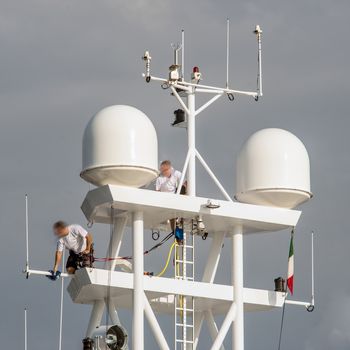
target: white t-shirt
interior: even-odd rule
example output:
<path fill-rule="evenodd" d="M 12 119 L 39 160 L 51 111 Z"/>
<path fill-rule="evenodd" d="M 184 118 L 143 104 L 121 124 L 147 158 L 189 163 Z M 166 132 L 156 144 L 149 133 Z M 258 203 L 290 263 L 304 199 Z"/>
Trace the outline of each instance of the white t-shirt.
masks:
<path fill-rule="evenodd" d="M 84 228 L 79 225 L 69 225 L 68 227 L 69 231 L 68 235 L 65 236 L 59 239 L 57 243 L 57 251 L 61 251 L 61 252 L 66 248 L 78 254 L 82 252 L 86 249 L 86 237 L 88 233 Z"/>
<path fill-rule="evenodd" d="M 171 176 L 170 177 L 166 177 L 161 175 L 157 178 L 156 183 L 156 190 L 158 191 L 175 193 L 180 182 L 180 181 L 182 174 L 181 172 L 176 170 L 172 168 Z"/>

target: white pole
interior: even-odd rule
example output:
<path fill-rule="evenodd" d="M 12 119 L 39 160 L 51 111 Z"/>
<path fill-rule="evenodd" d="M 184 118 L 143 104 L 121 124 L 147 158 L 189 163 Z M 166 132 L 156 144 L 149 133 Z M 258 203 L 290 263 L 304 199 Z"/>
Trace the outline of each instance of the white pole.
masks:
<path fill-rule="evenodd" d="M 211 350 L 219 350 L 221 347 L 232 322 L 235 320 L 235 316 L 237 319 L 237 311 L 236 304 L 237 303 L 233 302 L 230 307 L 226 316 L 219 331 L 215 340 L 211 348 Z"/>
<path fill-rule="evenodd" d="M 62 342 L 63 324 L 63 311 L 64 293 L 64 278 L 61 278 L 61 288 L 60 307 L 60 315 L 59 334 L 59 343 L 58 350 L 62 350 Z M 62 272 L 64 272 L 64 265 L 65 255 L 65 251 L 63 251 L 62 260 Z"/>
<path fill-rule="evenodd" d="M 144 307 L 143 274 L 144 274 L 143 238 L 144 234 L 143 229 L 143 211 L 137 211 L 133 213 L 133 228 L 132 232 L 133 246 L 133 307 L 133 326 L 132 328 L 133 350 L 144 350 Z"/>
<path fill-rule="evenodd" d="M 258 39 L 258 85 L 258 92 L 259 96 L 263 96 L 262 77 L 262 49 L 261 38 L 261 34 L 260 31 L 257 35 Z"/>
<path fill-rule="evenodd" d="M 230 22 L 229 18 L 227 18 L 226 39 L 226 87 L 228 90 L 229 86 L 229 57 L 230 51 L 229 47 L 230 33 Z"/>
<path fill-rule="evenodd" d="M 311 305 L 313 306 L 315 305 L 315 301 L 314 284 L 314 231 L 312 231 L 311 238 L 311 257 L 312 261 L 311 268 L 311 277 L 312 283 L 311 287 L 312 291 L 311 296 Z"/>
<path fill-rule="evenodd" d="M 25 198 L 25 228 L 26 246 L 26 270 L 30 269 L 29 268 L 29 224 L 28 205 L 28 196 L 26 193 Z"/>
<path fill-rule="evenodd" d="M 114 220 L 114 222 L 113 233 L 110 241 L 106 256 L 114 259 L 115 260 L 105 262 L 104 269 L 114 270 L 116 265 L 116 258 L 118 257 L 120 250 L 125 230 L 125 228 L 127 221 L 127 216 L 122 216 L 124 217 L 119 217 Z"/>
<path fill-rule="evenodd" d="M 233 231 L 232 246 L 233 244 L 232 251 L 233 254 L 232 259 L 233 268 L 232 270 L 233 274 L 232 278 L 233 282 L 234 298 L 234 302 L 236 305 L 236 315 L 235 320 L 233 324 L 232 337 L 232 350 L 244 350 L 244 314 L 243 291 L 243 234 L 241 226 L 236 226 Z"/>
<path fill-rule="evenodd" d="M 27 308 L 25 308 L 24 311 L 24 324 L 25 322 L 24 327 L 25 327 L 24 332 L 25 330 L 24 335 L 25 335 L 24 340 L 24 349 L 26 350 L 28 349 L 27 332 Z"/>
<path fill-rule="evenodd" d="M 209 331 L 211 337 L 214 342 L 218 334 L 218 330 L 217 325 L 214 318 L 213 314 L 211 310 L 207 310 L 206 312 L 205 310 L 205 315 Z M 221 350 L 225 350 L 223 345 L 222 345 L 218 348 Z M 230 325 L 228 325 L 227 330 L 228 330 Z"/>
<path fill-rule="evenodd" d="M 222 185 L 205 161 L 198 151 L 196 149 L 196 155 L 200 162 L 214 182 L 220 190 L 226 199 L 231 202 L 233 201 Z"/>
<path fill-rule="evenodd" d="M 105 304 L 104 300 L 96 300 L 93 306 L 86 334 L 86 338 L 91 338 L 93 334 L 93 333 L 100 325 L 101 320 L 103 315 Z"/>
<path fill-rule="evenodd" d="M 183 29 L 182 32 L 182 43 L 181 48 L 182 46 L 181 53 L 181 75 L 183 80 L 185 80 L 185 48 L 185 33 Z"/>
<path fill-rule="evenodd" d="M 145 294 L 144 293 L 144 298 L 145 314 L 150 326 L 152 330 L 158 345 L 161 350 L 170 350 L 166 340 L 157 320 L 157 319 L 153 311 Z"/>
<path fill-rule="evenodd" d="M 189 196 L 196 196 L 196 159 L 195 136 L 195 93 L 193 88 L 192 92 L 188 93 L 188 110 L 189 112 L 187 117 L 188 127 L 187 126 L 188 138 L 189 158 L 187 186 L 188 190 L 187 192 Z"/>

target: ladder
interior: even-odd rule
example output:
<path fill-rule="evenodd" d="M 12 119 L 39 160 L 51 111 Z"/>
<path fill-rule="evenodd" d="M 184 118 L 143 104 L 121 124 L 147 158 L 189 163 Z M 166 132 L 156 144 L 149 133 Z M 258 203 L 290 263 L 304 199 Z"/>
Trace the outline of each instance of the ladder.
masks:
<path fill-rule="evenodd" d="M 174 305 L 175 309 L 174 311 L 175 319 L 175 345 L 174 350 L 194 350 L 194 298 L 192 297 L 180 295 L 175 295 Z M 179 240 L 175 246 L 175 279 L 179 279 L 193 281 L 194 279 L 194 235 L 191 233 L 185 233 L 184 229 L 182 242 Z M 183 221 L 181 225 L 183 229 Z"/>

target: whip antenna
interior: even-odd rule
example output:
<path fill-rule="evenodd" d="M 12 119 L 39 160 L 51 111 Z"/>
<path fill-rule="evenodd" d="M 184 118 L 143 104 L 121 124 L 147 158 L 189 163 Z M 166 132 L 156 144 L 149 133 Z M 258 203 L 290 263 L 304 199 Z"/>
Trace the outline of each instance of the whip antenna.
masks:
<path fill-rule="evenodd" d="M 228 90 L 229 86 L 229 59 L 230 49 L 229 45 L 230 35 L 230 22 L 229 18 L 227 18 L 226 29 L 226 87 Z"/>

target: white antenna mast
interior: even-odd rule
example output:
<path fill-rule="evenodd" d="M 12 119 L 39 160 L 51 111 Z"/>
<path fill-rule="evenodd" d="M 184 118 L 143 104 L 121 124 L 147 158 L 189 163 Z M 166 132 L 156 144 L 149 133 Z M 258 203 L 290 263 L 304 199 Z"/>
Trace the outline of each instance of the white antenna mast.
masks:
<path fill-rule="evenodd" d="M 182 80 L 185 80 L 185 65 L 184 60 L 185 62 L 184 54 L 185 56 L 185 34 L 184 30 L 182 30 L 181 35 L 182 39 L 181 42 L 181 76 Z"/>
<path fill-rule="evenodd" d="M 229 45 L 230 35 L 230 22 L 229 18 L 227 18 L 226 35 L 226 87 L 228 90 L 229 86 L 229 59 L 230 49 Z"/>
<path fill-rule="evenodd" d="M 26 246 L 26 271 L 30 270 L 29 269 L 29 228 L 28 209 L 28 196 L 26 193 L 25 198 L 25 228 Z M 27 277 L 28 279 L 28 274 Z"/>
<path fill-rule="evenodd" d="M 229 99 L 233 102 L 235 95 L 251 96 L 256 100 L 262 95 L 261 72 L 261 60 L 259 59 L 259 90 L 254 92 L 229 89 L 229 18 L 227 22 L 226 82 L 226 87 L 224 88 L 200 84 L 201 78 L 201 73 L 196 65 L 193 69 L 190 83 L 184 80 L 184 31 L 182 31 L 182 45 L 172 45 L 174 52 L 174 62 L 169 68 L 169 74 L 167 79 L 156 77 L 151 75 L 150 63 L 151 58 L 148 50 L 142 57 L 146 65 L 146 71 L 143 75 L 148 83 L 152 80 L 153 81 L 161 82 L 164 90 L 169 88 L 183 109 L 183 115 L 186 115 L 186 120 L 182 120 L 179 124 L 175 121 L 173 125 L 181 126 L 181 124 L 187 127 L 188 141 L 188 151 L 182 173 L 183 175 L 178 186 L 178 194 L 182 186 L 185 174 L 187 171 L 187 191 L 189 196 L 196 196 L 196 157 L 213 180 L 228 201 L 233 201 L 196 148 L 196 131 L 195 129 L 197 116 L 223 95 L 227 95 Z M 197 93 L 214 94 L 214 96 L 201 106 L 196 109 L 196 97 Z M 257 25 L 254 32 L 258 35 L 259 46 L 261 49 L 261 27 Z M 181 72 L 179 71 L 178 56 L 178 52 L 182 46 L 182 65 Z M 186 97 L 187 103 L 183 101 L 182 97 Z M 259 49 L 259 57 L 261 51 Z"/>
<path fill-rule="evenodd" d="M 60 306 L 60 315 L 59 334 L 59 343 L 58 350 L 62 350 L 62 342 L 63 324 L 63 311 L 64 293 L 64 278 L 61 278 L 61 287 Z M 62 259 L 62 272 L 64 272 L 65 250 L 64 252 L 63 250 Z"/>
<path fill-rule="evenodd" d="M 259 97 L 263 96 L 262 83 L 262 58 L 261 60 L 262 46 L 261 39 L 262 31 L 259 25 L 257 25 L 254 31 L 254 34 L 256 34 L 258 43 L 258 68 L 257 87 L 257 95 L 256 100 Z"/>
<path fill-rule="evenodd" d="M 26 350 L 28 349 L 27 338 L 27 308 L 25 308 L 24 311 L 24 349 Z"/>

